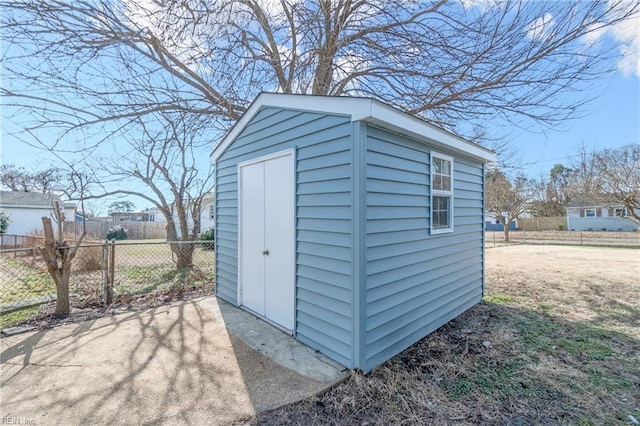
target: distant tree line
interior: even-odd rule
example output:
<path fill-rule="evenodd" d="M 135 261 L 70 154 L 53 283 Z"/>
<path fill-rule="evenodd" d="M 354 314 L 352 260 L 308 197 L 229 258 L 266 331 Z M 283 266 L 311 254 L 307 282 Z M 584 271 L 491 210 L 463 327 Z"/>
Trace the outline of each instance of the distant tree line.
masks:
<path fill-rule="evenodd" d="M 33 192 L 47 194 L 61 189 L 61 184 L 65 176 L 64 171 L 56 167 L 50 167 L 43 170 L 29 172 L 23 167 L 19 167 L 12 164 L 3 164 L 0 168 L 0 182 L 3 187 L 12 191 L 27 192 Z"/>
<path fill-rule="evenodd" d="M 555 164 L 546 176 L 530 179 L 521 174 L 510 177 L 503 171 L 497 168 L 488 171 L 486 178 L 485 206 L 490 215 L 503 225 L 505 230 L 505 240 L 509 240 L 508 224 L 527 211 L 536 217 L 548 217 L 565 216 L 567 206 L 572 202 L 590 202 L 600 204 L 618 204 L 626 208 L 628 218 L 640 224 L 640 145 L 631 144 L 620 148 L 608 149 L 597 152 L 589 152 L 585 149 L 581 149 L 577 160 L 569 165 Z"/>

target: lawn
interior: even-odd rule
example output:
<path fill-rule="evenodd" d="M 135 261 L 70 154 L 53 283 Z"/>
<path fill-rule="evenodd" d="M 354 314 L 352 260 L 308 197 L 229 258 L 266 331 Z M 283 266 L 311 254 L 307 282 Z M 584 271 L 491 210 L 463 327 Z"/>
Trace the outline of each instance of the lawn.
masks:
<path fill-rule="evenodd" d="M 142 297 L 147 301 L 153 298 L 163 298 L 168 293 L 181 293 L 201 289 L 208 289 L 212 291 L 214 278 L 214 260 L 213 251 L 205 250 L 198 246 L 194 250 L 194 269 L 177 272 L 169 244 L 131 241 L 116 244 L 114 262 L 114 294 L 116 304 L 133 305 Z M 0 316 L 0 328 L 8 327 L 34 318 L 47 316 L 52 309 L 52 304 L 30 307 L 12 311 L 13 306 L 23 306 L 39 296 L 56 294 L 55 285 L 40 255 L 34 255 L 30 249 L 16 254 L 6 253 L 0 256 L 0 303 L 5 309 Z M 104 269 L 104 255 L 102 246 L 81 246 L 73 261 L 70 284 L 72 310 L 101 309 L 104 289 L 103 279 Z"/>
<path fill-rule="evenodd" d="M 353 374 L 350 379 L 318 396 L 262 415 L 252 420 L 252 424 L 461 424 L 529 425 L 533 424 L 624 425 L 632 424 L 628 415 L 640 419 L 640 253 L 633 249 L 554 246 L 506 246 L 488 249 L 485 297 L 483 302 L 368 374 Z"/>

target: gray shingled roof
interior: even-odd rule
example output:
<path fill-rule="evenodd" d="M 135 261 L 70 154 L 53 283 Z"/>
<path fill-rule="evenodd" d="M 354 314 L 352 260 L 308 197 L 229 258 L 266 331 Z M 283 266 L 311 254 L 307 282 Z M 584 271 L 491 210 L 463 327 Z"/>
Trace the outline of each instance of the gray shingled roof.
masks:
<path fill-rule="evenodd" d="M 45 194 L 30 192 L 6 191 L 0 191 L 0 206 L 31 206 L 50 207 L 52 200 L 62 201 L 57 197 Z"/>

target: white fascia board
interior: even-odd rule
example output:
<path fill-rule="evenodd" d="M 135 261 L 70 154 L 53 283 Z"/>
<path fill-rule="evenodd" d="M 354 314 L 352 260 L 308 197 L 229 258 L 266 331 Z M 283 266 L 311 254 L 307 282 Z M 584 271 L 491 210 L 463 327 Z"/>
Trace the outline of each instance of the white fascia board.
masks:
<path fill-rule="evenodd" d="M 388 129 L 426 142 L 439 148 L 445 148 L 460 154 L 473 157 L 480 160 L 485 163 L 495 162 L 497 157 L 495 153 L 477 144 L 470 142 L 443 129 L 437 127 L 421 119 L 408 114 L 380 102 L 374 101 L 372 112 L 372 119 L 368 121 Z"/>
<path fill-rule="evenodd" d="M 212 164 L 221 156 L 231 143 L 242 131 L 250 121 L 262 108 L 271 107 L 326 113 L 350 116 L 352 121 L 357 121 L 371 116 L 372 100 L 367 98 L 336 97 L 270 93 L 263 92 L 258 96 L 239 120 L 214 148 L 210 156 Z"/>
<path fill-rule="evenodd" d="M 352 121 L 365 121 L 402 134 L 451 150 L 460 154 L 470 156 L 485 162 L 496 162 L 495 153 L 480 146 L 467 141 L 451 133 L 376 100 L 369 98 L 320 96 L 267 93 L 261 93 L 254 101 L 240 119 L 216 146 L 211 155 L 212 164 L 216 161 L 258 112 L 265 107 L 273 107 L 349 116 Z"/>

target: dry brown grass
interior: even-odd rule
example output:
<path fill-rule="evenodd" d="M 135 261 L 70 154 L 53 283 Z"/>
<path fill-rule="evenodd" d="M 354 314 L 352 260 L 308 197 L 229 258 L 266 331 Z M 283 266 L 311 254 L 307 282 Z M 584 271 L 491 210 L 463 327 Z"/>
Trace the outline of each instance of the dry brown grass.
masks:
<path fill-rule="evenodd" d="M 73 270 L 79 272 L 89 272 L 101 270 L 104 268 L 104 261 L 103 246 L 87 246 L 85 247 L 80 247 L 73 261 Z"/>
<path fill-rule="evenodd" d="M 629 424 L 628 414 L 640 419 L 640 282 L 640 251 L 631 249 L 534 246 L 512 246 L 487 250 L 487 284 L 485 301 L 366 375 L 355 374 L 347 381 L 321 395 L 262 415 L 252 420 L 252 424 L 412 424 L 461 425 L 484 424 L 507 425 L 556 424 Z"/>

